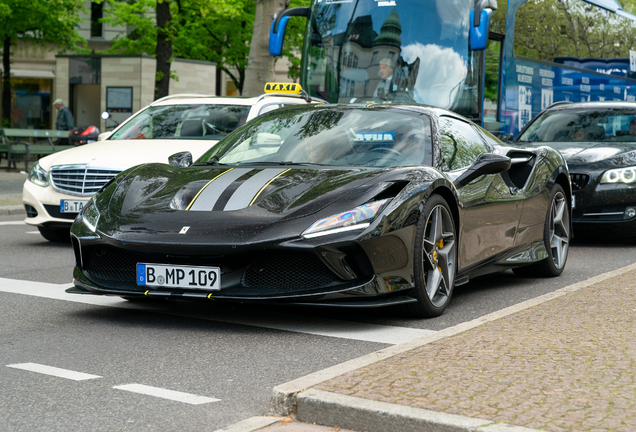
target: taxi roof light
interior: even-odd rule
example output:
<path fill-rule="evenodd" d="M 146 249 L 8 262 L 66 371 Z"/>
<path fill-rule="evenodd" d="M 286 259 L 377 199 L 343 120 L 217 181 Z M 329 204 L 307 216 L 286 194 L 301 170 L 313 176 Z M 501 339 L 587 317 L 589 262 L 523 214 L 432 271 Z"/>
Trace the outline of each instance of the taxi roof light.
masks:
<path fill-rule="evenodd" d="M 292 83 L 266 83 L 264 89 L 264 93 L 277 93 L 298 94 L 302 94 L 302 88 L 300 84 Z"/>

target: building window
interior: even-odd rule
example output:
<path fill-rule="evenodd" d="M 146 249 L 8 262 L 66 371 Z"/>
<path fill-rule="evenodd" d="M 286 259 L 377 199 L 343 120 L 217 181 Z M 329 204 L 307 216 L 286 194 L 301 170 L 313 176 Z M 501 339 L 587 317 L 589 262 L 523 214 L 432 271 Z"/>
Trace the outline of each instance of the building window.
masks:
<path fill-rule="evenodd" d="M 99 3 L 91 2 L 91 38 L 99 38 L 103 37 L 103 25 L 101 21 L 103 14 L 103 3 Z"/>

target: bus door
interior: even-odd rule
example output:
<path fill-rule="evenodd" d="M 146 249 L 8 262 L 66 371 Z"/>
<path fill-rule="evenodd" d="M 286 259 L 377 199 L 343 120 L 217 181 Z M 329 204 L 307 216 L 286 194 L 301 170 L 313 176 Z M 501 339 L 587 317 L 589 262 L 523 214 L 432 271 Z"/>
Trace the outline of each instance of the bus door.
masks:
<path fill-rule="evenodd" d="M 501 111 L 502 67 L 503 47 L 504 35 L 496 33 L 490 32 L 487 47 L 482 54 L 485 58 L 485 70 L 483 98 L 483 124 L 484 128 L 494 135 L 499 137 L 501 128 Z"/>

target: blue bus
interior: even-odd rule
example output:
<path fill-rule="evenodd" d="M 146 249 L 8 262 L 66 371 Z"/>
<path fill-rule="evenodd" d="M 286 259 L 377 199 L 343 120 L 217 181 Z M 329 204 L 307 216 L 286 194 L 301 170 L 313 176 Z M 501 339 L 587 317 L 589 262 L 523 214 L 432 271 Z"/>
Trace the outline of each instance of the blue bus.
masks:
<path fill-rule="evenodd" d="M 419 103 L 445 108 L 466 116 L 496 135 L 517 134 L 530 119 L 551 104 L 560 101 L 636 100 L 636 16 L 624 11 L 617 0 L 312 0 L 311 7 L 288 8 L 275 19 L 270 32 L 270 54 L 280 55 L 287 20 L 294 16 L 304 16 L 307 20 L 302 56 L 300 85 L 311 95 L 336 103 Z"/>

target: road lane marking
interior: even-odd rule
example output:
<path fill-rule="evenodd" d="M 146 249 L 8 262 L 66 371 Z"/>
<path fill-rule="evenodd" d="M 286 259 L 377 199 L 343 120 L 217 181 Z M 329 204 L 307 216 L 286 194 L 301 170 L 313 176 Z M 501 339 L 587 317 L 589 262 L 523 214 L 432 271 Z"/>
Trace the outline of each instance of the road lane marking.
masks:
<path fill-rule="evenodd" d="M 178 309 L 178 304 L 136 304 L 123 300 L 119 297 L 70 294 L 63 291 L 72 284 L 55 284 L 0 278 L 0 292 L 19 294 L 93 305 L 160 313 L 173 316 L 177 316 L 265 328 L 307 334 L 391 345 L 401 344 L 415 339 L 436 334 L 438 332 L 431 330 L 363 323 L 351 321 L 345 321 L 276 312 L 256 311 L 251 310 L 243 313 L 237 310 L 215 310 L 213 314 L 204 308 L 201 312 L 184 308 Z"/>
<path fill-rule="evenodd" d="M 101 376 L 93 375 L 89 374 L 45 365 L 34 363 L 22 363 L 20 364 L 16 364 L 6 365 L 9 367 L 33 372 L 79 381 L 91 379 L 101 378 Z"/>
<path fill-rule="evenodd" d="M 26 224 L 22 221 L 3 221 L 5 222 L 0 222 L 0 226 L 9 225 L 24 225 Z"/>
<path fill-rule="evenodd" d="M 175 401 L 196 405 L 221 401 L 221 399 L 205 397 L 166 389 L 148 386 L 140 384 L 128 384 L 126 385 L 115 386 L 112 388 L 140 394 L 152 396 Z"/>

